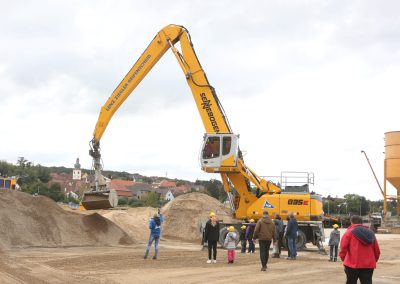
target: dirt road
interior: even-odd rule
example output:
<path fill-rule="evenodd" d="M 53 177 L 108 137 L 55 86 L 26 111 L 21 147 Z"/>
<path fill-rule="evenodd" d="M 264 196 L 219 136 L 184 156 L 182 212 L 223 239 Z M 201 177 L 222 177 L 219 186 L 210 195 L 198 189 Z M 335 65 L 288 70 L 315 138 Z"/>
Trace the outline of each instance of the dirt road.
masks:
<path fill-rule="evenodd" d="M 158 260 L 143 260 L 144 244 L 136 244 L 131 246 L 107 247 L 40 248 L 18 249 L 0 252 L 0 283 L 146 283 L 264 283 L 269 280 L 278 283 L 344 283 L 345 277 L 341 262 L 333 263 L 328 262 L 327 256 L 318 254 L 314 249 L 300 252 L 297 261 L 290 261 L 283 258 L 279 259 L 270 259 L 267 272 L 260 272 L 259 255 L 240 254 L 237 250 L 237 259 L 233 265 L 227 265 L 226 260 L 226 252 L 222 249 L 218 251 L 217 264 L 206 264 L 206 251 L 200 251 L 199 245 L 165 240 L 160 243 L 160 254 Z M 382 256 L 374 275 L 374 283 L 400 283 L 400 234 L 396 235 L 377 235 L 382 251 Z"/>

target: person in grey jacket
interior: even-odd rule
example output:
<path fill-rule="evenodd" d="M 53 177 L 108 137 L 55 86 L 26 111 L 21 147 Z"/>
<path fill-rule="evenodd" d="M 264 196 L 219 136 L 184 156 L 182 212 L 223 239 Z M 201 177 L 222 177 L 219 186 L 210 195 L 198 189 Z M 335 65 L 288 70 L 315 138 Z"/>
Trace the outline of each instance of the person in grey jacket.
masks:
<path fill-rule="evenodd" d="M 340 232 L 338 229 L 339 226 L 336 224 L 333 225 L 334 230 L 331 232 L 328 245 L 330 246 L 330 257 L 329 261 L 332 261 L 337 262 L 338 248 L 340 241 Z M 334 254 L 333 256 L 333 252 L 334 250 Z"/>
<path fill-rule="evenodd" d="M 233 226 L 229 226 L 228 231 L 229 231 L 225 238 L 224 245 L 224 246 L 227 250 L 228 264 L 234 263 L 235 256 L 236 242 L 238 237 Z"/>

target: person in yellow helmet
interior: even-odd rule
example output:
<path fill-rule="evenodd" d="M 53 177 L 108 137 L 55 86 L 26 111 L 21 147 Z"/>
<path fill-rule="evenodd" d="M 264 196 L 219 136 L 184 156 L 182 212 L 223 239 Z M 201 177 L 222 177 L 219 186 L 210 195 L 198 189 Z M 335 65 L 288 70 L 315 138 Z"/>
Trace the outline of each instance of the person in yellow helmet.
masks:
<path fill-rule="evenodd" d="M 333 227 L 334 228 L 331 233 L 330 236 L 329 240 L 330 252 L 330 257 L 329 261 L 332 261 L 337 262 L 338 248 L 340 241 L 340 231 L 337 229 L 339 228 L 338 224 L 334 224 Z"/>
<path fill-rule="evenodd" d="M 214 212 L 210 212 L 209 216 L 210 218 L 207 222 L 205 226 L 204 235 L 205 242 L 209 243 L 208 244 L 208 258 L 207 262 L 208 264 L 212 263 L 216 263 L 217 251 L 217 243 L 219 239 L 219 223 L 217 219 L 216 215 Z"/>
<path fill-rule="evenodd" d="M 228 231 L 229 231 L 225 238 L 224 245 L 224 246 L 227 250 L 228 265 L 234 263 L 237 235 L 233 226 L 229 226 Z"/>
<path fill-rule="evenodd" d="M 241 228 L 240 235 L 239 239 L 241 243 L 241 253 L 246 253 L 247 240 L 246 239 L 246 227 L 247 229 L 246 225 L 242 225 Z"/>
<path fill-rule="evenodd" d="M 247 227 L 246 232 L 246 241 L 247 239 L 249 244 L 248 249 L 248 253 L 250 253 L 254 254 L 255 252 L 255 245 L 253 239 L 254 232 L 256 224 L 254 219 L 250 219 L 250 222 Z"/>

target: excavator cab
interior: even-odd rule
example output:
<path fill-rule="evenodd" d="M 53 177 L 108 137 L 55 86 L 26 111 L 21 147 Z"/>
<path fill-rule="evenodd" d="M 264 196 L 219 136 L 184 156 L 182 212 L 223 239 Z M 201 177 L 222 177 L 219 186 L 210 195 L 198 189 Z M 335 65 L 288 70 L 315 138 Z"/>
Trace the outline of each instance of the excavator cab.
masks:
<path fill-rule="evenodd" d="M 223 167 L 237 167 L 238 147 L 238 143 L 239 135 L 229 133 L 227 134 L 205 134 L 204 137 L 200 159 L 201 164 L 202 168 L 205 172 L 218 172 L 223 171 Z"/>

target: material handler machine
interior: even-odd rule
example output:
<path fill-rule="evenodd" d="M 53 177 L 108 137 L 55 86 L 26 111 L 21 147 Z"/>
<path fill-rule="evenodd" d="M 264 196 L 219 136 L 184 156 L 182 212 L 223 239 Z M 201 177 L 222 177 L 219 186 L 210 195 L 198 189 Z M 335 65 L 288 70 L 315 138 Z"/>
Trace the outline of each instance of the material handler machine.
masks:
<path fill-rule="evenodd" d="M 100 149 L 100 140 L 113 115 L 169 48 L 175 56 L 184 74 L 191 91 L 205 129 L 200 159 L 202 170 L 208 173 L 216 173 L 220 174 L 224 189 L 230 198 L 234 213 L 234 217 L 238 219 L 248 218 L 257 220 L 261 218 L 263 211 L 268 211 L 272 217 L 274 213 L 279 213 L 283 219 L 291 212 L 295 214 L 301 230 L 298 242 L 298 247 L 302 247 L 307 241 L 319 246 L 323 236 L 322 221 L 323 216 L 322 201 L 319 195 L 306 192 L 288 193 L 282 194 L 279 186 L 260 177 L 245 164 L 239 145 L 239 135 L 234 133 L 230 125 L 227 117 L 214 89 L 210 84 L 202 67 L 196 55 L 188 30 L 182 26 L 174 25 L 168 25 L 158 32 L 151 42 L 102 107 L 94 130 L 89 153 L 93 160 L 93 165 L 95 174 L 94 183 L 90 191 L 86 192 L 83 197 L 82 204 L 86 209 L 98 209 L 116 207 L 118 198 L 112 189 L 108 189 L 104 178 L 101 173 L 102 169 Z M 181 50 L 175 46 L 179 41 Z"/>

